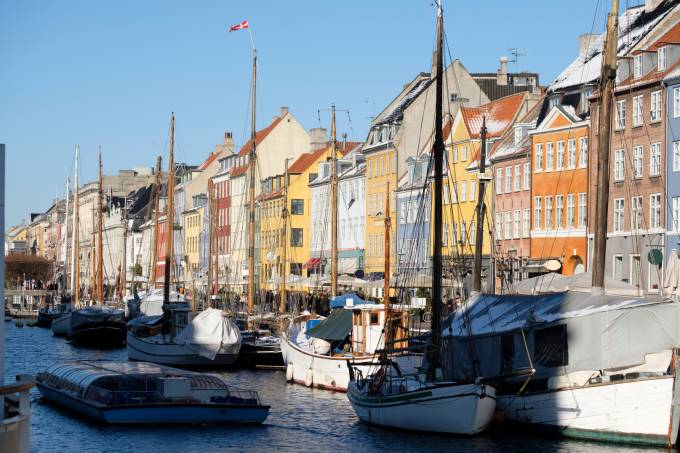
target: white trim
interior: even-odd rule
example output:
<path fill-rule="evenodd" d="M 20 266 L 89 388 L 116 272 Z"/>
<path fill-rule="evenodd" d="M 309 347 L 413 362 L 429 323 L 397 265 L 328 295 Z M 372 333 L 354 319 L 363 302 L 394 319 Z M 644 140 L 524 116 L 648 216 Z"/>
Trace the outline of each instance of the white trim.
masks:
<path fill-rule="evenodd" d="M 541 238 L 564 237 L 586 237 L 586 228 L 569 228 L 571 229 L 559 228 L 561 229 L 545 230 L 531 230 L 531 238 Z"/>

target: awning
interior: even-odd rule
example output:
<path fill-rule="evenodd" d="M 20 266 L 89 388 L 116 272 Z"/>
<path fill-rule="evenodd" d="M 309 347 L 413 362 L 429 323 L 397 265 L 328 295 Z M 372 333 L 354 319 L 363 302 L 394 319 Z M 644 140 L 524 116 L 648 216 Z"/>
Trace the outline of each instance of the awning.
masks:
<path fill-rule="evenodd" d="M 343 307 L 349 305 L 353 305 L 351 306 L 364 304 L 367 303 L 356 294 L 351 292 L 349 292 L 344 294 L 337 296 L 331 300 L 330 304 L 330 308 L 338 308 Z"/>
<path fill-rule="evenodd" d="M 344 340 L 350 333 L 352 329 L 352 310 L 342 308 L 338 308 L 331 311 L 328 317 L 322 321 L 313 328 L 307 331 L 308 335 L 313 337 L 322 339 L 328 341 L 337 341 Z"/>
<path fill-rule="evenodd" d="M 306 269 L 318 269 L 320 265 L 321 259 L 322 258 L 312 258 L 307 261 L 303 267 Z"/>

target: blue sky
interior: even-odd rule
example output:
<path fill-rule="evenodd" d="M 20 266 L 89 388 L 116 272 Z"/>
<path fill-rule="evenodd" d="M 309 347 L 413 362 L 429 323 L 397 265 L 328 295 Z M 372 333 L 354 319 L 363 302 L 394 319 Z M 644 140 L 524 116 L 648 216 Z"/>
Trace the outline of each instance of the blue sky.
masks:
<path fill-rule="evenodd" d="M 350 110 L 351 126 L 346 115 L 339 116 L 339 132 L 347 131 L 352 139 L 363 140 L 371 115 L 380 111 L 419 71 L 429 71 L 434 39 L 435 10 L 430 0 L 258 1 L 176 1 L 172 0 L 64 1 L 0 0 L 0 143 L 7 144 L 6 219 L 7 227 L 48 208 L 56 194 L 63 196 L 65 179 L 71 170 L 74 144 L 81 145 L 81 180 L 95 179 L 97 145 L 103 145 L 105 174 L 139 166 L 154 166 L 154 156 L 167 152 L 170 111 L 175 111 L 177 160 L 198 163 L 220 142 L 225 131 L 232 131 L 239 145 L 249 128 L 247 111 L 250 75 L 250 41 L 247 31 L 227 33 L 228 26 L 249 19 L 259 56 L 258 127 L 266 125 L 285 104 L 307 129 L 318 126 L 317 110 L 335 105 Z M 597 1 L 479 0 L 475 1 L 445 1 L 445 26 L 452 53 L 472 72 L 496 71 L 499 57 L 508 54 L 508 48 L 518 47 L 526 54 L 513 69 L 536 71 L 546 85 L 577 55 L 577 35 L 591 31 Z M 595 31 L 603 30 L 603 8 L 601 4 L 595 18 Z M 322 115 L 324 127 L 329 119 Z"/>

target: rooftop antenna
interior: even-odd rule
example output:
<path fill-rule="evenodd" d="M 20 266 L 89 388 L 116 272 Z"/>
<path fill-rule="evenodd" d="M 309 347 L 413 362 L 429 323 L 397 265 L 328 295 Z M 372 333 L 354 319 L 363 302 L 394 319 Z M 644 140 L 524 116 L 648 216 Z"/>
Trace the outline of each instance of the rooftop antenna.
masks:
<path fill-rule="evenodd" d="M 515 71 L 518 72 L 518 66 L 519 58 L 527 55 L 523 53 L 523 49 L 517 48 L 508 48 L 508 50 L 512 56 L 512 57 L 509 61 L 510 63 L 514 63 L 515 67 Z"/>

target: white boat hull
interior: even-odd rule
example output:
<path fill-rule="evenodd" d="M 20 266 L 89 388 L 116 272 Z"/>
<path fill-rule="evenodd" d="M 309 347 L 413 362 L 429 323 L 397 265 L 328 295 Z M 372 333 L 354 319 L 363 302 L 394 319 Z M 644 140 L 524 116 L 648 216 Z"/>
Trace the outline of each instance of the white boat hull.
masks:
<path fill-rule="evenodd" d="M 496 405 L 494 387 L 474 384 L 464 384 L 444 383 L 386 396 L 369 397 L 357 388 L 356 382 L 351 382 L 348 391 L 348 398 L 356 414 L 362 421 L 382 426 L 409 430 L 466 435 L 472 435 L 484 431 L 493 421 Z"/>
<path fill-rule="evenodd" d="M 507 420 L 531 425 L 532 429 L 537 428 L 569 437 L 597 440 L 656 445 L 669 445 L 671 441 L 671 417 L 674 380 L 672 376 L 665 376 L 617 383 L 597 384 L 582 387 L 529 394 L 518 396 L 510 395 L 498 397 L 498 407 L 505 411 Z"/>
<path fill-rule="evenodd" d="M 68 336 L 70 332 L 71 317 L 71 313 L 67 313 L 57 318 L 52 321 L 51 329 L 54 336 Z"/>
<path fill-rule="evenodd" d="M 207 365 L 216 366 L 228 366 L 234 364 L 239 357 L 240 343 L 231 345 L 223 345 L 213 360 L 202 356 L 192 349 L 189 345 L 170 342 L 158 342 L 159 336 L 144 338 L 140 338 L 133 335 L 128 331 L 126 348 L 129 360 L 144 361 L 167 365 L 182 366 L 203 366 Z"/>
<path fill-rule="evenodd" d="M 287 380 L 297 384 L 333 391 L 346 392 L 349 384 L 349 373 L 347 365 L 347 360 L 357 363 L 371 363 L 377 360 L 374 355 L 358 357 L 347 356 L 343 357 L 334 357 L 312 353 L 299 347 L 290 340 L 284 333 L 281 340 L 281 351 L 287 372 Z M 422 355 L 415 354 L 393 357 L 393 359 L 405 373 L 413 372 L 422 363 Z"/>

